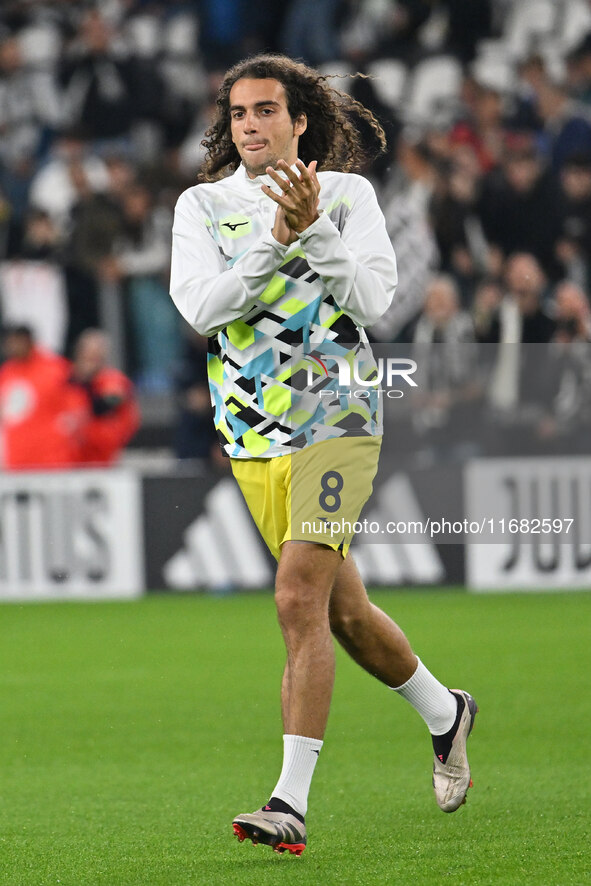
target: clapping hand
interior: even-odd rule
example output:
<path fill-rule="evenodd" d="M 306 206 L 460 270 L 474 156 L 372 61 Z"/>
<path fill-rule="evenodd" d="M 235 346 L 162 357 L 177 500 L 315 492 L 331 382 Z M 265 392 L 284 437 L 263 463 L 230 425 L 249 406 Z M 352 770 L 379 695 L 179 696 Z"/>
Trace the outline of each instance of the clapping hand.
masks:
<path fill-rule="evenodd" d="M 263 192 L 273 200 L 278 206 L 273 233 L 277 240 L 286 245 L 294 241 L 296 237 L 319 217 L 318 209 L 320 186 L 316 173 L 317 161 L 311 161 L 307 168 L 302 161 L 297 160 L 296 165 L 299 175 L 290 168 L 286 161 L 280 160 L 277 165 L 278 169 L 267 167 L 266 172 L 281 188 L 281 193 L 277 194 L 267 185 L 262 185 Z M 282 177 L 279 170 L 287 177 Z"/>

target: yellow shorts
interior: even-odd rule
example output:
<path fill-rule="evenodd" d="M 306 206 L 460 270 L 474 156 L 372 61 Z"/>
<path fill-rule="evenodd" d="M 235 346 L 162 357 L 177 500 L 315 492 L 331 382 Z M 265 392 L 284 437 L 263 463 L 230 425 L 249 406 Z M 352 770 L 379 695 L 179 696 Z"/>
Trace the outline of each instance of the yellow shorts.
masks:
<path fill-rule="evenodd" d="M 311 542 L 328 546 L 346 555 L 355 532 L 354 526 L 371 494 L 381 446 L 382 437 L 342 437 L 316 443 L 293 454 L 267 459 L 231 459 L 232 470 L 259 531 L 274 557 L 279 559 L 282 544 L 289 540 Z"/>

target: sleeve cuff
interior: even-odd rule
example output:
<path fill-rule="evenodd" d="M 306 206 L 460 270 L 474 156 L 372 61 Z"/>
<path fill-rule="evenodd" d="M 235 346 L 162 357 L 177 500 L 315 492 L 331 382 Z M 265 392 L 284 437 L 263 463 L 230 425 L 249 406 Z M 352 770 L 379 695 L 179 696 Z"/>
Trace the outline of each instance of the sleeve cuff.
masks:
<path fill-rule="evenodd" d="M 288 245 L 280 243 L 274 236 L 270 230 L 268 233 L 263 236 L 262 241 L 275 249 L 281 256 L 285 256 L 291 244 Z"/>
<path fill-rule="evenodd" d="M 317 219 L 297 236 L 303 244 L 304 243 L 315 235 L 319 234 L 321 235 L 325 232 L 334 227 L 330 219 L 323 210 L 321 210 Z"/>

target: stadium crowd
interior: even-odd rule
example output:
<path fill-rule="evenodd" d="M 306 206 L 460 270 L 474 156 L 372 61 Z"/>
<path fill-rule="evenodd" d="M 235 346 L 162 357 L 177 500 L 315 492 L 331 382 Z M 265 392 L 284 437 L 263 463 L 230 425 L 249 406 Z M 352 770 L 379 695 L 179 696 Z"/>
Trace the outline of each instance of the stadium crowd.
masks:
<path fill-rule="evenodd" d="M 84 329 L 102 327 L 114 337 L 116 361 L 133 379 L 141 395 L 177 395 L 179 413 L 175 447 L 180 457 L 207 457 L 212 447 L 202 342 L 180 321 L 168 294 L 171 216 L 179 193 L 196 181 L 203 155 L 201 144 L 221 75 L 230 64 L 257 50 L 280 51 L 314 64 L 374 111 L 388 135 L 388 152 L 363 170 L 376 187 L 398 259 L 400 283 L 394 305 L 370 332 L 378 343 L 406 343 L 420 352 L 423 377 L 420 398 L 408 421 L 427 449 L 446 450 L 445 430 L 461 419 L 465 435 L 481 423 L 466 416 L 466 403 L 478 402 L 506 433 L 525 424 L 540 444 L 591 428 L 591 6 L 587 0 L 362 0 L 290 0 L 286 3 L 207 0 L 5 0 L 0 10 L 0 320 L 5 326 L 28 325 L 41 347 L 70 358 Z M 523 346 L 545 346 L 541 374 Z M 369 77 L 347 79 L 358 70 Z"/>

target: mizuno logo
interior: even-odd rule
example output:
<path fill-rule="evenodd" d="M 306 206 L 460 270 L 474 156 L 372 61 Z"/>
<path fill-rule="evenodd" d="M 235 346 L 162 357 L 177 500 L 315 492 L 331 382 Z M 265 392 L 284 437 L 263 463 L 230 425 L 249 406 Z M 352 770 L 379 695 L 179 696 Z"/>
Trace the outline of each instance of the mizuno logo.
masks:
<path fill-rule="evenodd" d="M 238 222 L 234 223 L 226 222 L 222 223 L 222 226 L 226 226 L 227 227 L 233 232 L 240 226 L 242 226 L 248 224 L 248 220 L 243 222 Z"/>

